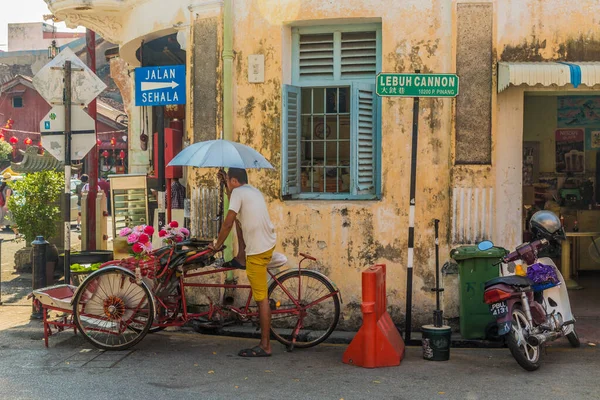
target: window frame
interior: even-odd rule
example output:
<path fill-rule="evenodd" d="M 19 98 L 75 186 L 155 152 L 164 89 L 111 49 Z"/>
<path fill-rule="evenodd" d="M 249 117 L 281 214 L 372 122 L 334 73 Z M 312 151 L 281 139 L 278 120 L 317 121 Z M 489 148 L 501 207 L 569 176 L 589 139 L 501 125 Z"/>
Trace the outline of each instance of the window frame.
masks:
<path fill-rule="evenodd" d="M 381 71 L 382 58 L 381 49 L 382 39 L 381 41 L 382 28 L 380 23 L 368 23 L 366 24 L 345 24 L 310 26 L 292 27 L 292 44 L 291 61 L 292 69 L 291 86 L 298 87 L 300 91 L 304 88 L 322 88 L 348 86 L 353 94 L 355 86 L 367 83 L 376 86 L 376 77 Z M 342 79 L 340 70 L 341 50 L 341 34 L 348 32 L 361 32 L 364 31 L 374 31 L 376 35 L 376 64 L 375 77 L 367 78 L 359 76 Z M 300 35 L 305 34 L 325 34 L 334 33 L 334 79 L 304 77 L 300 77 L 299 49 Z M 290 194 L 283 194 L 284 200 L 381 200 L 381 98 L 375 94 L 374 133 L 373 141 L 374 153 L 374 187 L 372 193 L 364 194 L 353 194 L 352 190 L 358 176 L 353 172 L 351 176 L 351 188 L 349 193 L 329 193 L 321 192 L 317 193 L 305 192 Z M 282 151 L 286 153 L 282 159 L 287 160 L 288 143 L 286 138 L 282 139 Z M 355 132 L 351 134 L 350 143 L 352 148 L 358 139 Z M 351 165 L 351 170 L 355 171 L 359 161 L 355 159 Z M 352 126 L 357 116 L 353 115 L 351 106 L 350 122 Z M 282 178 L 288 175 L 283 173 L 283 169 L 288 168 L 287 162 L 282 164 Z M 287 114 L 287 106 L 284 102 L 283 114 Z M 286 129 L 286 125 L 282 124 L 282 129 Z M 282 181 L 282 190 L 285 185 Z"/>
<path fill-rule="evenodd" d="M 12 108 L 23 108 L 24 106 L 23 96 L 13 96 L 11 100 L 12 106 Z M 15 99 L 16 99 L 19 98 L 21 102 L 21 105 L 17 107 L 16 105 L 15 107 Z"/>

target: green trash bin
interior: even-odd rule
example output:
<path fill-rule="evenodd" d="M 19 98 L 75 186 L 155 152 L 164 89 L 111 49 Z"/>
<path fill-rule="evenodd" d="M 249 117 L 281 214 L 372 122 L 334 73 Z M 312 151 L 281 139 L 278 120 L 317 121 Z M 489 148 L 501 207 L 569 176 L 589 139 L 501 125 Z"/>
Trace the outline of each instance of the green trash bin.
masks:
<path fill-rule="evenodd" d="M 485 339 L 490 328 L 494 326 L 495 319 L 491 314 L 488 306 L 483 299 L 485 282 L 499 276 L 499 266 L 495 265 L 501 258 L 508 253 L 506 249 L 495 247 L 481 252 L 476 246 L 461 246 L 451 251 L 450 255 L 459 265 L 459 276 L 460 328 L 461 336 L 465 339 Z"/>

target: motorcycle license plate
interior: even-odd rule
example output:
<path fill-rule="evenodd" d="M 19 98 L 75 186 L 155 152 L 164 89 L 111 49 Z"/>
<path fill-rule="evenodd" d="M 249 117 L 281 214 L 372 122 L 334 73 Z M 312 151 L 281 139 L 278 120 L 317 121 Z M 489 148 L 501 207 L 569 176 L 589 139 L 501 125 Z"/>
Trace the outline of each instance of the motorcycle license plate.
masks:
<path fill-rule="evenodd" d="M 494 317 L 500 317 L 504 316 L 508 314 L 508 308 L 505 301 L 501 301 L 501 302 L 494 303 L 490 305 L 490 311 Z"/>

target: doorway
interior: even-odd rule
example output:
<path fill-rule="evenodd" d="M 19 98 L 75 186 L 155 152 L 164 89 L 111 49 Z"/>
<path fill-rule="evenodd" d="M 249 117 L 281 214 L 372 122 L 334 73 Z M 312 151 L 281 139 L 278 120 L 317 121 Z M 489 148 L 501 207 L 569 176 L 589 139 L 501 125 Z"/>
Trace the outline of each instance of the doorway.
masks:
<path fill-rule="evenodd" d="M 600 340 L 600 313 L 597 307 L 600 303 L 600 187 L 600 156 L 600 92 L 549 92 L 524 92 L 523 118 L 522 185 L 522 224 L 524 241 L 529 240 L 528 221 L 537 210 L 551 210 L 560 217 L 568 237 L 571 256 L 569 260 L 571 276 L 578 286 L 569 291 L 572 309 L 577 321 L 577 329 L 582 341 L 595 342 Z M 561 264 L 561 248 L 557 246 L 548 250 L 548 255 L 565 274 L 565 266 Z"/>

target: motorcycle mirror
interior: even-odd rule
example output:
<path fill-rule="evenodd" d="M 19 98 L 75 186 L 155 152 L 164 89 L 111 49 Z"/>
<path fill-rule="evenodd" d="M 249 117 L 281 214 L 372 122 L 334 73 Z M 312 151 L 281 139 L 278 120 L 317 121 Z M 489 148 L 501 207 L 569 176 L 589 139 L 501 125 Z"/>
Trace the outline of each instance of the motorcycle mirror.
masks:
<path fill-rule="evenodd" d="M 489 250 L 490 249 L 494 247 L 494 243 L 488 240 L 487 240 L 480 242 L 477 246 L 478 250 L 483 251 Z"/>

